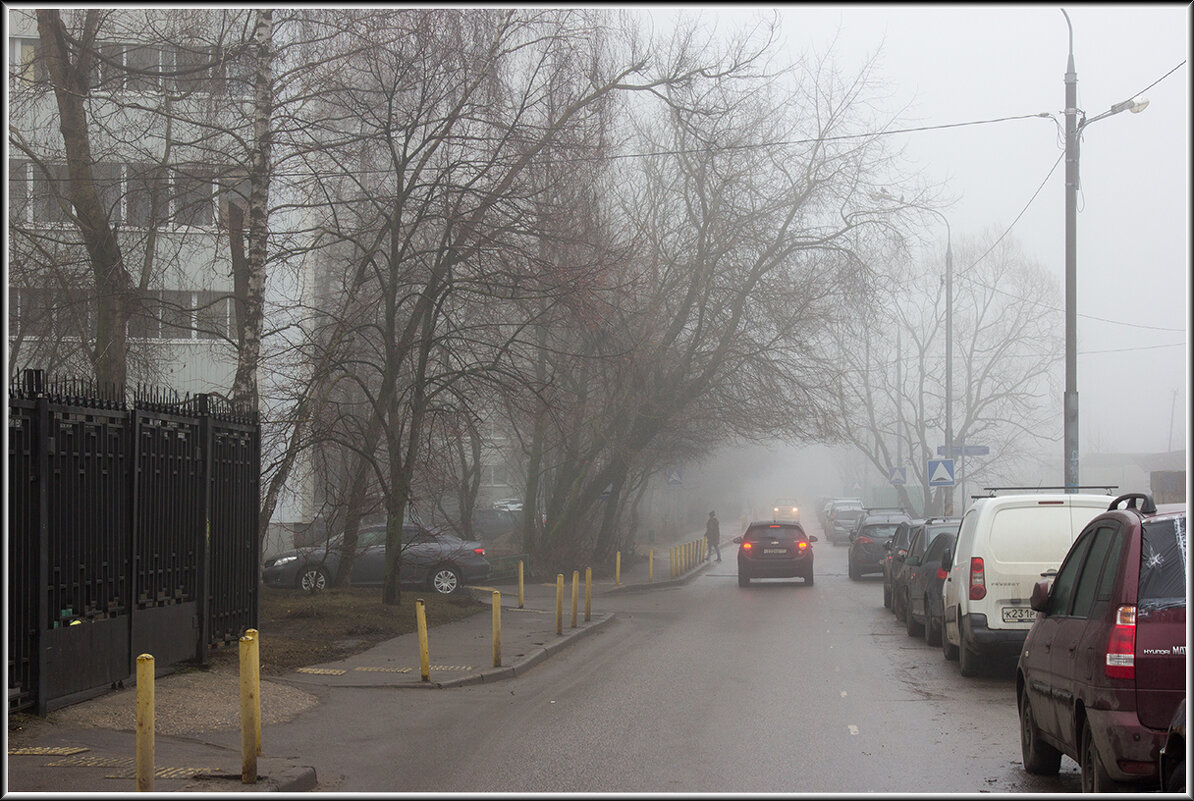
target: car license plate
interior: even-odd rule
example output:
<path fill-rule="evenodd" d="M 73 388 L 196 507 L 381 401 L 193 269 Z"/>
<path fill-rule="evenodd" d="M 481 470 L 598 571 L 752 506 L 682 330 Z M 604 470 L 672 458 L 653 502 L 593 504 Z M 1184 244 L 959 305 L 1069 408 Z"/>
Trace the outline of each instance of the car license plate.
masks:
<path fill-rule="evenodd" d="M 1037 611 L 1029 607 L 1004 607 L 1002 610 L 1002 618 L 1005 623 L 1031 621 L 1036 619 Z"/>
<path fill-rule="evenodd" d="M 763 552 L 766 554 L 783 554 L 787 552 L 787 548 L 765 548 Z"/>

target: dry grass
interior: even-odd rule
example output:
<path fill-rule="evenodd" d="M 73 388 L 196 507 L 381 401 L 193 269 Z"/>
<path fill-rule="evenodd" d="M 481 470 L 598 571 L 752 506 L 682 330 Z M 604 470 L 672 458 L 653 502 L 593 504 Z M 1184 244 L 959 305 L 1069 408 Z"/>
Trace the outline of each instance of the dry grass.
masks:
<path fill-rule="evenodd" d="M 261 675 L 279 675 L 301 667 L 340 659 L 366 650 L 378 643 L 416 630 L 415 600 L 424 599 L 428 628 L 470 616 L 489 608 L 466 591 L 448 597 L 429 592 L 403 589 L 399 606 L 391 606 L 381 603 L 381 588 L 331 589 L 311 596 L 295 590 L 261 587 L 258 628 L 261 635 Z M 238 651 L 234 644 L 211 651 L 213 668 L 229 662 L 234 668 Z"/>

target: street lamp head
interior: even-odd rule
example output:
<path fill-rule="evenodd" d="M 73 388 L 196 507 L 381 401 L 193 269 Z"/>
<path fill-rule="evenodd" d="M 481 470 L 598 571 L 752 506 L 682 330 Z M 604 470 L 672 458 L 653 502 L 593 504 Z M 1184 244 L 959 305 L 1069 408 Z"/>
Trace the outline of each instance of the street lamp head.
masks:
<path fill-rule="evenodd" d="M 1133 102 L 1129 109 L 1130 112 L 1135 113 L 1139 113 L 1146 109 L 1149 103 L 1148 99 L 1144 99 L 1138 102 Z"/>
<path fill-rule="evenodd" d="M 1125 101 L 1115 104 L 1109 109 L 1109 114 L 1117 114 L 1126 110 L 1135 113 L 1139 113 L 1148 107 L 1149 101 L 1146 99 L 1138 101 L 1134 99 L 1130 99 Z"/>

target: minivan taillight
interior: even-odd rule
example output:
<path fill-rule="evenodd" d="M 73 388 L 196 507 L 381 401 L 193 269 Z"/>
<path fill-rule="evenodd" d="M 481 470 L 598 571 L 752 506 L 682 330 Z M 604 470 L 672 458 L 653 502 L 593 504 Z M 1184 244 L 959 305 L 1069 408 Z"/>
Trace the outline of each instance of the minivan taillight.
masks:
<path fill-rule="evenodd" d="M 970 565 L 969 596 L 969 600 L 980 600 L 984 598 L 986 594 L 985 581 L 985 573 L 983 559 L 980 557 L 972 557 Z"/>
<path fill-rule="evenodd" d="M 1105 673 L 1108 678 L 1123 679 L 1135 679 L 1134 662 L 1136 619 L 1136 606 L 1124 605 L 1117 608 L 1115 624 L 1109 635 L 1105 659 Z"/>
<path fill-rule="evenodd" d="M 484 556 L 485 552 L 485 551 L 484 547 L 478 547 L 473 549 L 475 554 L 479 555 Z"/>

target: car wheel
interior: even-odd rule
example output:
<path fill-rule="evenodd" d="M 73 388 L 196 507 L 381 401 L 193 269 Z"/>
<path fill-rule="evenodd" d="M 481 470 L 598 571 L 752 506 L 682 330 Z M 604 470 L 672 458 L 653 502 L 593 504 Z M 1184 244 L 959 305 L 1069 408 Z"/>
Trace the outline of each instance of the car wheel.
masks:
<path fill-rule="evenodd" d="M 971 649 L 961 628 L 959 626 L 960 640 L 960 644 L 958 648 L 958 657 L 960 670 L 962 677 L 972 677 L 976 675 L 978 671 L 978 655 Z"/>
<path fill-rule="evenodd" d="M 940 646 L 942 638 L 940 623 L 932 614 L 929 610 L 927 597 L 925 601 L 927 618 L 926 629 L 926 643 L 930 646 Z"/>
<path fill-rule="evenodd" d="M 905 594 L 905 599 L 903 603 L 904 610 L 906 634 L 910 637 L 918 637 L 923 635 L 925 630 L 924 624 L 915 620 L 910 608 L 910 600 Z"/>
<path fill-rule="evenodd" d="M 901 595 L 897 594 L 893 596 L 893 612 L 898 622 L 899 621 L 904 621 L 906 614 L 906 608 Z"/>
<path fill-rule="evenodd" d="M 1094 743 L 1089 723 L 1085 722 L 1083 727 L 1079 759 L 1081 778 L 1081 789 L 1083 793 L 1103 793 L 1116 791 L 1116 784 L 1111 778 L 1107 771 Z"/>
<path fill-rule="evenodd" d="M 445 565 L 436 568 L 431 574 L 430 585 L 433 590 L 440 594 L 451 594 L 457 592 L 462 585 L 460 574 L 456 569 L 450 566 Z"/>
<path fill-rule="evenodd" d="M 1186 777 L 1185 760 L 1181 759 L 1173 768 L 1165 780 L 1164 791 L 1168 792 L 1185 794 L 1187 786 L 1186 783 Z"/>
<path fill-rule="evenodd" d="M 814 578 L 811 570 L 804 575 L 804 580 L 807 585 L 812 585 L 814 582 Z"/>
<path fill-rule="evenodd" d="M 329 579 L 323 568 L 316 566 L 308 566 L 299 574 L 297 582 L 298 588 L 305 592 L 312 593 L 319 592 L 325 589 L 329 583 Z"/>
<path fill-rule="evenodd" d="M 948 661 L 959 660 L 959 650 L 957 646 L 949 642 L 947 636 L 945 629 L 945 622 L 943 616 L 941 626 L 941 644 L 944 658 Z"/>
<path fill-rule="evenodd" d="M 1041 740 L 1029 699 L 1026 687 L 1019 698 L 1020 733 L 1023 767 L 1029 773 L 1039 775 L 1056 775 L 1059 771 L 1060 763 L 1062 755 L 1060 751 Z"/>
<path fill-rule="evenodd" d="M 854 563 L 852 559 L 848 557 L 848 574 L 850 579 L 856 581 L 860 580 L 860 575 L 856 568 Z"/>
<path fill-rule="evenodd" d="M 750 580 L 750 575 L 739 569 L 738 578 L 738 586 L 743 587 L 749 586 Z"/>
<path fill-rule="evenodd" d="M 885 583 L 883 589 L 883 600 L 885 608 L 893 608 L 892 587 L 887 583 Z"/>

